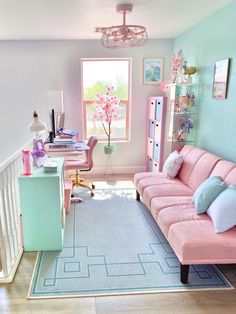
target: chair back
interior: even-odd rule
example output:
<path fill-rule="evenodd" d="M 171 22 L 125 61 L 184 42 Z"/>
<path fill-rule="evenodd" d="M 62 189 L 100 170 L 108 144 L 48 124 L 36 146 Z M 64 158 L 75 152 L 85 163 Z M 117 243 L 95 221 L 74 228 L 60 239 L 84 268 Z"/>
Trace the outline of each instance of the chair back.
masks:
<path fill-rule="evenodd" d="M 91 136 L 88 141 L 87 145 L 88 145 L 90 149 L 85 152 L 86 156 L 86 162 L 88 165 L 89 170 L 91 170 L 93 167 L 93 152 L 96 145 L 98 141 L 98 138 L 94 136 Z"/>

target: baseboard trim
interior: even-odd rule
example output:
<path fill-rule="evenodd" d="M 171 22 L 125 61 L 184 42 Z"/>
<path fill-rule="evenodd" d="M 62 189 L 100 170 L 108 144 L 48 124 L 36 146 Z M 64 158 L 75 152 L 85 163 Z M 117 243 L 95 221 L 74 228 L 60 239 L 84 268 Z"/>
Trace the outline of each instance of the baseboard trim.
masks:
<path fill-rule="evenodd" d="M 92 170 L 87 172 L 82 172 L 80 173 L 84 176 L 89 175 L 89 176 L 94 175 L 114 174 L 127 174 L 134 175 L 135 173 L 144 172 L 146 171 L 146 167 L 144 166 L 127 166 L 123 167 L 115 166 L 111 167 L 99 166 L 94 166 Z"/>

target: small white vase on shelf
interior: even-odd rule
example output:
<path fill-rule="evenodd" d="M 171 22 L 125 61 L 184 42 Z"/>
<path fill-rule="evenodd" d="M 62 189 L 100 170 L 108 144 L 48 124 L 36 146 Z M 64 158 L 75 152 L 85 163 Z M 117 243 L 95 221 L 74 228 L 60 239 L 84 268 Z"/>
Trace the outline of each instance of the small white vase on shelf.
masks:
<path fill-rule="evenodd" d="M 192 79 L 191 75 L 187 75 L 186 78 L 186 82 L 188 83 L 192 83 Z"/>

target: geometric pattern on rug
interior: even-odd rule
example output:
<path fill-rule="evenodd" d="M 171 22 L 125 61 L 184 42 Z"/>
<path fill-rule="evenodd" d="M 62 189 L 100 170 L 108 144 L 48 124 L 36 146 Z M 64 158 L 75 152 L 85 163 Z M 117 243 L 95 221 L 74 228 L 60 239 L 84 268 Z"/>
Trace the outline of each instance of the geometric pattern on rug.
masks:
<path fill-rule="evenodd" d="M 190 265 L 189 284 L 180 283 L 180 270 L 179 261 L 145 205 L 135 200 L 135 189 L 107 189 L 97 189 L 94 198 L 87 197 L 82 203 L 72 205 L 71 211 L 66 218 L 64 245 L 62 251 L 39 251 L 29 291 L 28 298 L 45 298 L 91 296 L 119 294 L 164 292 L 209 289 L 233 289 L 231 285 L 215 265 Z"/>

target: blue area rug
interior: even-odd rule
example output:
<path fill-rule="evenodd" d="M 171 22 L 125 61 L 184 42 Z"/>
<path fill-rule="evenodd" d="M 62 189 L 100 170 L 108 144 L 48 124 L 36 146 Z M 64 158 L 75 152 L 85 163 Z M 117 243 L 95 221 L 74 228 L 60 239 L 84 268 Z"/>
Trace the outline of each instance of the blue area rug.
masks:
<path fill-rule="evenodd" d="M 64 246 L 62 251 L 40 252 L 39 251 L 29 291 L 28 298 L 45 298 L 91 296 L 119 294 L 164 292 L 209 289 L 228 289 L 233 288 L 215 266 L 199 265 L 190 267 L 189 284 L 185 285 L 180 282 L 180 274 L 179 263 L 177 258 L 149 212 L 145 205 L 135 200 L 135 189 L 130 189 L 109 188 L 97 190 L 94 198 L 87 197 L 83 203 L 72 204 L 72 209 L 66 219 Z"/>

